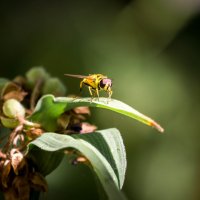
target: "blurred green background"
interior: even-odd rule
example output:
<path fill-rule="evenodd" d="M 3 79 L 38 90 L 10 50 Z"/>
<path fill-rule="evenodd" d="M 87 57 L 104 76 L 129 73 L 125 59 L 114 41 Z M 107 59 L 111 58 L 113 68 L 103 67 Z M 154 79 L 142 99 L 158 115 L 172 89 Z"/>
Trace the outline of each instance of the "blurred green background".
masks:
<path fill-rule="evenodd" d="M 82 0 L 70 1 L 65 1 L 21 1 L 11 2 L 7 1 L 0 3 L 0 61 L 1 77 L 12 78 L 19 74 L 23 74 L 31 67 L 41 65 L 45 67 L 51 75 L 59 77 L 68 87 L 68 94 L 79 94 L 79 80 L 64 77 L 63 73 L 82 74 L 103 73 L 113 79 L 113 97 L 130 105 L 159 122 L 165 129 L 165 134 L 160 134 L 155 130 L 124 116 L 108 111 L 100 109 L 92 109 L 92 116 L 89 120 L 101 129 L 116 127 L 120 130 L 126 147 L 128 164 L 126 177 L 123 191 L 128 199 L 139 200 L 200 200 L 200 166 L 199 129 L 200 93 L 199 88 L 200 76 L 200 0 L 153 0 L 149 1 L 141 0 L 134 1 L 126 0 Z M 73 166 L 65 159 L 62 164 L 47 179 L 49 183 L 49 190 L 47 194 L 42 195 L 41 199 L 98 199 L 97 191 L 94 178 L 91 171 L 85 166 Z M 85 88 L 84 95 L 88 95 Z"/>

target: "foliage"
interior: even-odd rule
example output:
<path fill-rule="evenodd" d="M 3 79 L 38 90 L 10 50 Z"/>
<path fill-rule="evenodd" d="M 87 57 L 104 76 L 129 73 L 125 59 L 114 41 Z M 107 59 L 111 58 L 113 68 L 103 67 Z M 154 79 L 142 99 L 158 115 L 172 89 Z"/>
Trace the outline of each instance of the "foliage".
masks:
<path fill-rule="evenodd" d="M 26 198 L 38 199 L 38 191 L 47 192 L 47 186 L 45 176 L 58 167 L 64 155 L 70 156 L 72 164 L 83 163 L 90 167 L 101 183 L 109 199 L 126 199 L 120 190 L 124 182 L 127 162 L 125 148 L 119 131 L 115 128 L 111 128 L 104 130 L 96 130 L 96 126 L 86 122 L 87 118 L 90 113 L 89 107 L 104 108 L 128 116 L 155 128 L 159 131 L 163 133 L 163 128 L 150 118 L 142 114 L 126 104 L 112 98 L 108 103 L 107 98 L 100 98 L 92 101 L 88 98 L 60 97 L 55 96 L 65 96 L 66 89 L 59 79 L 52 77 L 41 67 L 36 67 L 27 72 L 26 77 L 18 76 L 12 81 L 5 79 L 0 79 L 1 109 L 0 115 L 1 121 L 1 133 L 3 138 L 1 143 L 0 160 L 1 158 L 0 167 L 1 172 L 0 177 L 0 187 L 4 194 L 5 198 L 15 199 Z"/>

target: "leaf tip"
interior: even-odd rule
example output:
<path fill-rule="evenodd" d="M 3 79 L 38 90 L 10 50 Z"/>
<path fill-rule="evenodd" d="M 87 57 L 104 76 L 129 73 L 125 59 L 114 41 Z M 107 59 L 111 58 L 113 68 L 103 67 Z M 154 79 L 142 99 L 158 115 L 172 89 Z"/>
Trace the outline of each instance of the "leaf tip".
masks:
<path fill-rule="evenodd" d="M 159 132 L 163 133 L 164 132 L 164 128 L 161 127 L 157 122 L 153 121 L 151 121 L 150 123 L 150 127 L 151 126 L 157 129 Z"/>

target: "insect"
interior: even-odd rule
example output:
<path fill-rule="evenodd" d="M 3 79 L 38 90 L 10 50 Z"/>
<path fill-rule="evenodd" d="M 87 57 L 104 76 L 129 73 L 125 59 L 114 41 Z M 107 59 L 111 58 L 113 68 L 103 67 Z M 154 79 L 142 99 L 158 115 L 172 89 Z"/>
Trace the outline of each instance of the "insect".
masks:
<path fill-rule="evenodd" d="M 89 92 L 92 98 L 96 96 L 98 97 L 98 101 L 99 99 L 99 91 L 103 90 L 107 92 L 108 94 L 108 98 L 111 99 L 112 93 L 113 93 L 111 88 L 112 86 L 112 80 L 108 78 L 108 77 L 101 74 L 90 74 L 87 76 L 81 75 L 65 74 L 63 75 L 77 78 L 81 78 L 83 80 L 80 83 L 80 91 L 81 93 L 82 89 L 84 83 L 87 87 L 88 85 Z"/>

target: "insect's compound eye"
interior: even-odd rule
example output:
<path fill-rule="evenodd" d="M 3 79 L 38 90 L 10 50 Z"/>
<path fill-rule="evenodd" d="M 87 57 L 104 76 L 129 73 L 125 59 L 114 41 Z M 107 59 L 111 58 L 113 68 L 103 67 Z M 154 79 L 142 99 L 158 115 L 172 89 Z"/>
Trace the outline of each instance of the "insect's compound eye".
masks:
<path fill-rule="evenodd" d="M 108 87 L 112 87 L 112 83 L 111 79 L 104 78 L 106 79 L 102 79 L 100 82 L 100 87 L 103 88 L 106 86 Z"/>

